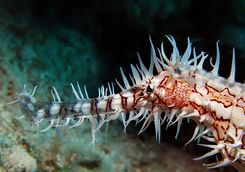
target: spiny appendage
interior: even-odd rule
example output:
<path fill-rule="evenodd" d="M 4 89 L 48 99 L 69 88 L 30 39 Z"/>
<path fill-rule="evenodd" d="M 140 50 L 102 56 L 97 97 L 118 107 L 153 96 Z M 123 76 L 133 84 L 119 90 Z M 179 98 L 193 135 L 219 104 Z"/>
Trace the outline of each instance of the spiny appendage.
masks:
<path fill-rule="evenodd" d="M 77 91 L 72 83 L 71 85 L 72 90 L 77 100 L 68 102 L 62 101 L 55 87 L 52 86 L 51 93 L 53 100 L 52 102 L 42 102 L 37 99 L 34 95 L 36 91 L 37 87 L 36 85 L 33 90 L 27 90 L 26 86 L 24 86 L 24 90 L 18 95 L 18 99 L 8 104 L 18 102 L 27 112 L 27 117 L 30 117 L 34 124 L 38 126 L 42 121 L 49 121 L 49 125 L 45 128 L 40 131 L 45 132 L 52 128 L 67 126 L 69 123 L 69 127 L 72 128 L 82 125 L 85 119 L 89 120 L 91 124 L 92 136 L 93 138 L 92 143 L 96 142 L 95 134 L 104 123 L 111 120 L 116 119 L 117 110 L 112 108 L 112 101 L 114 93 L 114 88 L 113 84 L 108 83 L 108 87 L 106 88 L 103 86 L 98 89 L 99 95 L 97 98 L 89 98 L 85 85 L 83 91 L 77 82 Z"/>
<path fill-rule="evenodd" d="M 219 77 L 218 73 L 220 61 L 218 42 L 216 45 L 217 51 L 216 61 L 214 65 L 210 62 L 213 66 L 213 70 L 209 73 L 209 72 L 198 74 L 197 72 L 196 77 L 195 94 L 192 94 L 190 101 L 195 109 L 197 109 L 199 114 L 196 120 L 199 125 L 206 128 L 202 137 L 208 141 L 213 142 L 213 145 L 200 144 L 200 146 L 204 146 L 212 149 L 211 151 L 200 157 L 194 160 L 198 160 L 206 158 L 220 153 L 222 157 L 220 161 L 214 163 L 208 164 L 203 164 L 209 168 L 216 168 L 227 165 L 232 164 L 235 162 L 244 163 L 244 145 L 245 143 L 243 139 L 244 137 L 244 130 L 245 122 L 244 109 L 245 107 L 243 102 L 241 103 L 244 99 L 244 85 L 240 83 L 235 82 L 235 53 L 233 48 L 233 55 L 230 76 L 226 79 Z M 198 131 L 198 125 L 196 129 Z"/>
<path fill-rule="evenodd" d="M 52 128 L 55 128 L 69 125 L 71 129 L 72 128 L 77 127 L 83 124 L 84 120 L 87 119 L 90 121 L 92 134 L 92 143 L 95 143 L 96 139 L 96 134 L 103 125 L 104 123 L 120 118 L 123 122 L 125 129 L 131 121 L 141 121 L 148 117 L 148 109 L 144 107 L 147 102 L 142 96 L 144 90 L 134 87 L 130 89 L 125 89 L 116 95 L 114 92 L 114 85 L 109 83 L 107 88 L 103 86 L 98 90 L 99 96 L 96 98 L 89 98 L 86 87 L 82 90 L 77 82 L 77 91 L 72 83 L 71 85 L 72 91 L 75 96 L 77 100 L 68 102 L 62 101 L 55 87 L 52 87 L 51 94 L 53 98 L 53 102 L 42 102 L 35 98 L 34 94 L 35 94 L 37 87 L 36 85 L 33 90 L 27 90 L 25 86 L 23 91 L 18 95 L 18 99 L 11 103 L 18 102 L 27 112 L 27 117 L 30 117 L 34 124 L 38 126 L 41 122 L 45 121 L 49 121 L 49 125 L 45 128 L 40 131 L 45 132 Z"/>

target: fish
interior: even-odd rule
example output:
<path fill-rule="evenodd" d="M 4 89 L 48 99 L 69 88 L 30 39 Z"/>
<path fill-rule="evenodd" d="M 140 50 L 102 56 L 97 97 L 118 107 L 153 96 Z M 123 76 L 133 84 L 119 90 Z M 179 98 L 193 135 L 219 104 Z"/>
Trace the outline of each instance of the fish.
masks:
<path fill-rule="evenodd" d="M 138 53 L 139 64 L 135 65 L 130 65 L 132 73 L 128 75 L 120 68 L 123 84 L 117 81 L 107 84 L 98 88 L 98 97 L 89 97 L 86 86 L 81 87 L 79 83 L 74 84 L 70 84 L 72 92 L 75 98 L 70 100 L 62 100 L 59 95 L 57 89 L 53 86 L 51 90 L 53 101 L 43 101 L 38 99 L 35 95 L 38 85 L 31 89 L 25 86 L 21 92 L 17 94 L 17 99 L 9 104 L 18 102 L 26 111 L 25 117 L 29 118 L 35 125 L 39 125 L 42 121 L 48 121 L 49 125 L 40 132 L 46 132 L 53 128 L 62 127 L 76 128 L 82 125 L 85 121 L 89 121 L 91 128 L 92 142 L 93 146 L 97 141 L 96 136 L 101 127 L 107 123 L 114 120 L 118 120 L 122 121 L 124 128 L 132 121 L 143 124 L 138 134 L 143 133 L 151 123 L 154 123 L 156 140 L 160 142 L 161 136 L 161 128 L 162 124 L 166 124 L 167 128 L 173 124 L 177 124 L 176 139 L 181 130 L 181 126 L 184 120 L 193 120 L 196 126 L 192 136 L 186 145 L 193 141 L 200 139 L 207 140 L 209 144 L 198 143 L 197 146 L 209 147 L 211 151 L 193 160 L 200 160 L 219 154 L 222 156 L 214 163 L 204 164 L 208 169 L 221 167 L 229 165 L 239 166 L 239 169 L 245 168 L 245 137 L 244 133 L 245 127 L 245 84 L 235 81 L 236 68 L 235 59 L 235 49 L 233 49 L 231 68 L 229 77 L 225 78 L 219 75 L 220 59 L 219 41 L 216 44 L 216 59 L 214 64 L 212 59 L 208 54 L 204 52 L 197 53 L 189 38 L 187 40 L 187 46 L 184 52 L 180 53 L 175 40 L 172 35 L 165 35 L 172 46 L 172 52 L 169 58 L 166 54 L 163 43 L 156 49 L 150 37 L 150 41 L 151 52 L 150 59 L 150 66 L 146 67 Z M 204 64 L 207 60 L 212 68 L 212 70 L 208 71 L 204 69 Z M 115 84 L 120 88 L 120 92 L 115 92 Z"/>

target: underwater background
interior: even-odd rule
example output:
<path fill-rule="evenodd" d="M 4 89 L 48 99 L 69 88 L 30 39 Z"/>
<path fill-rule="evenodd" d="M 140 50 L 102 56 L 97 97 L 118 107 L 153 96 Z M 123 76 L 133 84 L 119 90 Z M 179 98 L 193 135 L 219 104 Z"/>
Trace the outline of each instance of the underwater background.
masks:
<path fill-rule="evenodd" d="M 161 143 L 156 143 L 153 125 L 142 134 L 137 135 L 141 125 L 136 126 L 132 124 L 127 128 L 127 132 L 123 133 L 123 124 L 119 121 L 111 122 L 108 128 L 103 128 L 98 144 L 94 147 L 90 144 L 91 140 L 90 127 L 85 124 L 75 129 L 61 128 L 44 133 L 40 133 L 40 128 L 32 127 L 31 122 L 25 119 L 20 120 L 15 119 L 25 114 L 17 104 L 6 106 L 2 105 L 16 99 L 16 94 L 22 90 L 25 83 L 31 88 L 38 84 L 37 95 L 44 100 L 51 100 L 50 87 L 55 86 L 63 99 L 68 100 L 75 99 L 69 84 L 78 82 L 82 85 L 86 84 L 90 97 L 97 96 L 97 88 L 110 82 L 114 82 L 116 77 L 121 82 L 119 66 L 122 66 L 124 70 L 130 72 L 130 64 L 138 64 L 137 51 L 147 66 L 150 61 L 150 50 L 149 35 L 155 46 L 159 47 L 162 41 L 166 41 L 165 35 L 170 34 L 174 37 L 181 52 L 185 51 L 188 36 L 199 52 L 204 51 L 215 57 L 215 42 L 220 39 L 221 59 L 221 67 L 220 74 L 226 78 L 229 74 L 233 47 L 236 47 L 237 67 L 237 80 L 242 83 L 245 78 L 245 71 L 243 67 L 245 63 L 245 0 L 215 0 L 211 1 L 191 0 L 101 0 L 80 1 L 64 0 L 0 0 L 0 114 L 0 171 L 43 171 L 120 172 L 166 172 L 170 171 L 193 172 L 207 171 L 201 164 L 211 162 L 212 158 L 201 161 L 193 161 L 192 159 L 207 152 L 207 150 L 193 142 L 187 146 L 183 146 L 192 136 L 195 126 L 192 122 L 183 124 L 179 137 L 175 140 L 176 126 L 172 126 L 166 131 L 166 126 L 162 125 L 162 136 Z M 232 172 L 237 170 L 230 166 L 208 171 L 213 172 Z M 165 43 L 165 50 L 170 54 L 172 50 L 169 44 Z"/>

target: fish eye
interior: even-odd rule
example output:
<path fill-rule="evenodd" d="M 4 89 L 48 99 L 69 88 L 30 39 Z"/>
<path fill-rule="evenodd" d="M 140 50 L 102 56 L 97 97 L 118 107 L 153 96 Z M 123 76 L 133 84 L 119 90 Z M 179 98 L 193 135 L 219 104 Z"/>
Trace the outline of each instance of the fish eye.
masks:
<path fill-rule="evenodd" d="M 147 92 L 152 93 L 153 91 L 153 90 L 150 86 L 149 84 L 146 89 Z"/>

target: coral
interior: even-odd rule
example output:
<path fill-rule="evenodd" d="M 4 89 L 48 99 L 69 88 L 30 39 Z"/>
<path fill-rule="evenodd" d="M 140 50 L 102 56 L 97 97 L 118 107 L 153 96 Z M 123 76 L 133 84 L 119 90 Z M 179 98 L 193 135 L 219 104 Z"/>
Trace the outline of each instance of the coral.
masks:
<path fill-rule="evenodd" d="M 29 153 L 28 154 L 24 148 L 18 145 L 14 145 L 16 146 L 11 147 L 11 150 L 5 151 L 3 155 L 2 154 L 3 158 L 2 161 L 5 162 L 3 165 L 5 169 L 8 169 L 8 171 L 33 171 L 37 169 L 37 163 L 35 158 L 33 158 Z"/>

